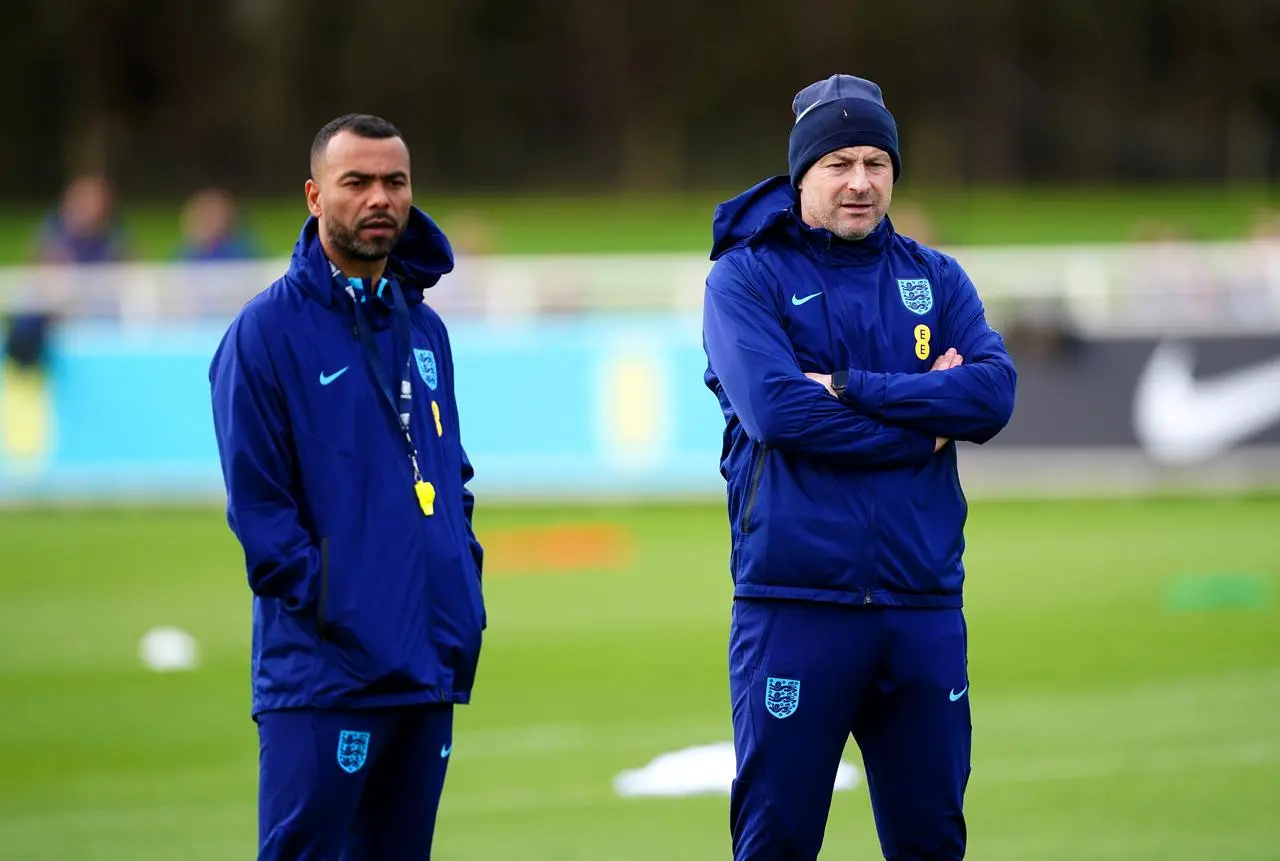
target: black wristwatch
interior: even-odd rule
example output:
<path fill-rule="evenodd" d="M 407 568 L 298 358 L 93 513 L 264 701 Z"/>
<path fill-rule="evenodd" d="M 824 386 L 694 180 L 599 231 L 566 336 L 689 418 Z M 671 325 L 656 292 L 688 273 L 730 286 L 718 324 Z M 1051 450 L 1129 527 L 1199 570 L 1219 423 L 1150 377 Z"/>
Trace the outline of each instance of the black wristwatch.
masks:
<path fill-rule="evenodd" d="M 832 374 L 832 390 L 837 398 L 843 399 L 848 387 L 849 375 L 849 371 L 846 369 L 837 371 Z"/>

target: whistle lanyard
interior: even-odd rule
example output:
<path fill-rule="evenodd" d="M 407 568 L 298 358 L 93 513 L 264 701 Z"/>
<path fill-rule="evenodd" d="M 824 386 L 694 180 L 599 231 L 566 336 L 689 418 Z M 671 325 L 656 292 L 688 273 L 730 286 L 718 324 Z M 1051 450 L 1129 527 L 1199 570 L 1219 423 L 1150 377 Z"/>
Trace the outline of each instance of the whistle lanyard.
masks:
<path fill-rule="evenodd" d="M 383 278 L 377 289 L 380 296 L 384 288 L 391 292 L 393 304 L 392 314 L 394 335 L 393 364 L 403 355 L 402 371 L 398 398 L 373 336 L 373 330 L 363 304 L 367 297 L 365 289 L 349 282 L 346 291 L 353 299 L 359 339 L 366 357 L 385 400 L 398 420 L 407 455 L 412 466 L 415 491 L 424 513 L 429 516 L 433 513 L 434 487 L 424 480 L 419 465 L 418 452 L 411 433 L 412 399 L 411 363 L 412 359 L 410 322 L 407 304 L 398 285 Z"/>

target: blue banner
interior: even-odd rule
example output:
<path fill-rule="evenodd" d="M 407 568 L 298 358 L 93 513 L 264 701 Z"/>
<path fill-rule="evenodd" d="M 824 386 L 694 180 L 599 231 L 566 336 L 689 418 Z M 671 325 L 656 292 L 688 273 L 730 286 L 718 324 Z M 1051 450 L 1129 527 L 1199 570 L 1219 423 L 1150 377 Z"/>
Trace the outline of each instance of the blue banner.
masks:
<path fill-rule="evenodd" d="M 461 323 L 450 325 L 464 444 L 476 466 L 476 494 L 534 497 L 722 493 L 718 464 L 723 423 L 714 396 L 704 387 L 699 317 L 600 317 L 504 324 Z M 37 375 L 11 364 L 0 370 L 0 498 L 7 501 L 222 496 L 223 488 L 210 411 L 208 366 L 224 327 L 208 325 L 137 330 L 88 323 L 62 326 L 53 336 L 47 370 Z"/>

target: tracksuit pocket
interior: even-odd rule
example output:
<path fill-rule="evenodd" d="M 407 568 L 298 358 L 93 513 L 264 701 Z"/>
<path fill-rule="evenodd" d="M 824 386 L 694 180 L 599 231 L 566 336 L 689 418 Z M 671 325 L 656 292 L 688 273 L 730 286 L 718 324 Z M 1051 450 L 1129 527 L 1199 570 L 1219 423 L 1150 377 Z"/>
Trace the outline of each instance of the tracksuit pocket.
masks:
<path fill-rule="evenodd" d="M 741 518 L 741 532 L 745 534 L 751 530 L 751 516 L 755 510 L 764 469 L 768 448 L 764 444 L 760 444 L 754 460 L 742 513 Z"/>
<path fill-rule="evenodd" d="M 483 622 L 482 599 L 470 556 L 463 554 L 433 565 L 428 572 L 433 597 L 429 604 L 430 639 L 439 662 L 453 672 L 453 692 L 469 691 L 474 681 L 481 647 Z"/>
<path fill-rule="evenodd" d="M 781 608 L 777 601 L 739 598 L 734 600 L 731 615 L 730 651 L 729 669 L 731 677 L 751 680 L 763 662 L 772 632 Z"/>

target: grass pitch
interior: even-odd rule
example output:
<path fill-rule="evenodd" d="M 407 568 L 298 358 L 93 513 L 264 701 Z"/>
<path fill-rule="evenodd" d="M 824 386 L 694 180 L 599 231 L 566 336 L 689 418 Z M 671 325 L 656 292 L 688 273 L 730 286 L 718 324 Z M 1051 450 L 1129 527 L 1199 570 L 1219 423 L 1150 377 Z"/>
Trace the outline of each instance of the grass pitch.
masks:
<path fill-rule="evenodd" d="M 967 800 L 971 857 L 983 861 L 1134 861 L 1261 861 L 1280 857 L 1280 538 L 1280 498 L 972 504 L 967 558 L 971 693 L 975 727 L 974 771 Z M 257 735 L 247 713 L 249 604 L 239 552 L 217 508 L 26 511 L 0 513 L 0 854 L 14 861 L 139 861 L 254 857 Z M 451 861 L 490 859 L 727 859 L 727 798 L 621 799 L 611 790 L 613 776 L 667 751 L 731 738 L 725 672 L 728 610 L 727 529 L 720 506 L 492 508 L 481 502 L 476 525 L 497 544 L 541 526 L 601 526 L 626 537 L 593 568 L 523 570 L 519 554 L 505 553 L 485 579 L 490 623 L 474 704 L 461 709 L 434 856 Z M 879 858 L 864 784 L 836 795 L 822 858 Z M 153 675 L 136 657 L 140 635 L 161 623 L 183 627 L 201 642 L 202 666 L 191 674 Z M 845 759 L 859 765 L 856 746 L 849 744 Z"/>

